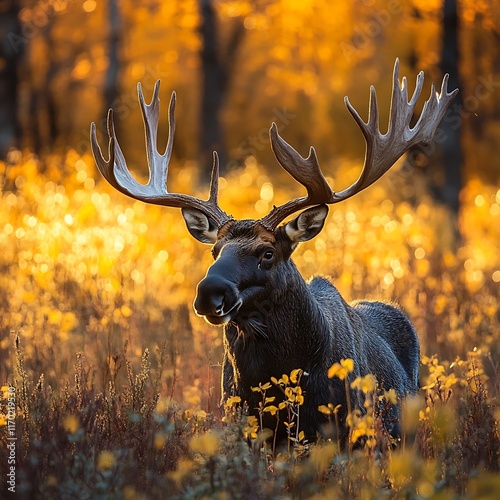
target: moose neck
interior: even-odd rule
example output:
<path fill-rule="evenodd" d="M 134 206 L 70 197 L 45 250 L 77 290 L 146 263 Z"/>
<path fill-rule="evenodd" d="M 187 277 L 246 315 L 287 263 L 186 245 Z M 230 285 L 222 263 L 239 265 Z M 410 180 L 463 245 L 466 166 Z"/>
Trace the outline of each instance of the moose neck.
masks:
<path fill-rule="evenodd" d="M 327 336 L 320 334 L 328 328 L 326 319 L 317 301 L 311 293 L 308 286 L 291 260 L 285 262 L 286 270 L 275 277 L 276 279 L 261 297 L 253 302 L 236 320 L 225 327 L 225 334 L 232 362 L 241 378 L 252 385 L 267 381 L 270 376 L 280 376 L 296 368 L 301 368 L 307 372 L 310 366 L 301 366 L 307 359 L 307 365 L 316 365 L 325 351 L 324 340 Z M 260 379 L 253 380 L 257 375 Z"/>

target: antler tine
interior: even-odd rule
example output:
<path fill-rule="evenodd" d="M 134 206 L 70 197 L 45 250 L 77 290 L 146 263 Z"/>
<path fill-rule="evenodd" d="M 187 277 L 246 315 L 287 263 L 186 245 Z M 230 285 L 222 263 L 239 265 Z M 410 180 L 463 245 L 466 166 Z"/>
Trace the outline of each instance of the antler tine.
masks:
<path fill-rule="evenodd" d="M 169 131 L 166 149 L 163 155 L 158 152 L 157 147 L 157 137 L 159 117 L 159 94 L 160 80 L 155 83 L 152 99 L 150 105 L 146 104 L 140 83 L 137 84 L 138 97 L 141 108 L 145 130 L 145 135 L 147 158 L 150 175 L 149 184 L 154 190 L 160 194 L 167 194 L 166 185 L 168 173 L 168 169 L 172 148 L 173 140 L 175 132 L 175 116 L 176 94 L 172 91 L 169 107 L 168 117 L 169 123 Z"/>
<path fill-rule="evenodd" d="M 210 187 L 209 194 L 209 198 L 208 202 L 216 206 L 218 205 L 218 196 L 219 174 L 219 156 L 215 150 L 213 153 L 213 162 L 211 174 Z"/>
<path fill-rule="evenodd" d="M 151 102 L 146 104 L 142 90 L 142 86 L 138 83 L 138 97 L 144 122 L 147 159 L 149 170 L 149 181 L 145 186 L 136 181 L 128 169 L 124 156 L 116 138 L 112 109 L 108 114 L 108 133 L 110 137 L 108 149 L 109 160 L 105 161 L 96 137 L 96 126 L 92 122 L 91 129 L 91 146 L 95 161 L 101 173 L 111 185 L 124 194 L 147 203 L 180 208 L 195 208 L 201 211 L 219 227 L 231 219 L 218 205 L 217 196 L 219 171 L 218 160 L 215 152 L 209 199 L 205 201 L 188 195 L 168 192 L 167 185 L 168 167 L 172 151 L 175 128 L 175 113 L 176 95 L 174 91 L 170 101 L 168 114 L 169 126 L 169 133 L 166 148 L 164 154 L 160 154 L 156 148 L 159 116 L 159 80 L 155 85 Z"/>
<path fill-rule="evenodd" d="M 111 173 L 109 166 L 113 160 L 114 150 L 114 138 L 110 135 L 108 146 L 108 154 L 110 160 L 106 161 L 102 153 L 102 151 L 96 137 L 96 126 L 94 122 L 91 123 L 90 138 L 91 148 L 96 164 L 98 168 L 101 173 L 109 183 L 118 189 L 118 186 L 114 184 L 114 177 Z M 112 111 L 113 110 L 109 110 L 108 115 L 108 123 L 110 118 L 109 116 Z"/>
<path fill-rule="evenodd" d="M 91 148 L 98 168 L 101 173 L 111 185 L 124 194 L 129 194 L 117 180 L 116 175 L 117 173 L 119 178 L 123 178 L 127 181 L 135 181 L 127 170 L 123 154 L 119 145 L 116 139 L 113 117 L 113 111 L 110 109 L 107 116 L 107 129 L 109 137 L 108 150 L 109 160 L 105 160 L 100 147 L 97 141 L 96 134 L 96 128 L 95 123 L 91 123 Z M 116 164 L 116 171 L 113 169 Z"/>
<path fill-rule="evenodd" d="M 279 207 L 274 207 L 272 211 L 265 217 L 260 220 L 261 224 L 268 229 L 273 231 L 283 219 L 304 207 L 333 202 L 333 192 L 322 172 L 317 159 L 315 149 L 311 147 L 307 158 L 303 157 L 279 135 L 278 128 L 274 121 L 270 129 L 270 140 L 272 149 L 278 162 L 293 178 L 306 187 L 307 192 L 307 196 L 290 201 Z"/>
<path fill-rule="evenodd" d="M 364 163 L 361 174 L 355 183 L 341 192 L 333 192 L 327 183 L 321 171 L 313 147 L 308 157 L 304 158 L 280 137 L 275 124 L 271 127 L 271 145 L 279 164 L 307 189 L 307 196 L 290 201 L 279 207 L 274 207 L 272 211 L 260 221 L 267 229 L 274 230 L 281 221 L 296 211 L 308 206 L 340 202 L 365 189 L 385 174 L 398 159 L 411 147 L 417 144 L 430 142 L 437 127 L 458 90 L 456 89 L 449 93 L 447 89 L 448 75 L 444 75 L 440 95 L 436 93 L 433 85 L 429 99 L 425 102 L 421 115 L 415 126 L 411 129 L 410 122 L 423 86 L 424 76 L 422 71 L 417 76 L 415 90 L 409 102 L 406 76 L 400 83 L 399 72 L 399 60 L 395 59 L 390 116 L 387 134 L 381 134 L 379 127 L 379 115 L 375 87 L 370 87 L 369 115 L 366 123 L 345 96 L 345 103 L 348 110 L 358 125 L 366 141 L 366 150 Z"/>
<path fill-rule="evenodd" d="M 110 184 L 112 184 L 112 176 L 109 175 L 109 159 L 107 162 L 104 157 L 100 146 L 97 140 L 96 133 L 96 123 L 92 121 L 90 131 L 90 140 L 91 148 L 94 158 L 96 164 L 98 169 Z M 112 153 L 113 148 L 114 150 L 113 138 L 109 136 L 108 149 L 108 155 L 111 159 Z M 109 113 L 113 111 L 109 109 L 107 118 L 109 121 Z"/>
<path fill-rule="evenodd" d="M 426 144 L 431 141 L 435 131 L 458 89 L 448 93 L 447 88 L 448 75 L 444 75 L 441 94 L 438 96 L 432 84 L 430 97 L 425 103 L 420 118 L 414 127 L 410 129 L 410 123 L 416 103 L 423 87 L 424 77 L 423 72 L 418 73 L 415 90 L 409 103 L 407 92 L 406 80 L 404 77 L 402 87 L 399 80 L 399 60 L 396 58 L 393 77 L 393 88 L 389 126 L 386 134 L 381 134 L 378 128 L 373 128 L 369 117 L 367 124 L 360 119 L 359 115 L 346 98 L 346 106 L 355 119 L 364 135 L 367 145 L 364 165 L 360 176 L 354 184 L 341 192 L 335 194 L 335 202 L 341 201 L 350 197 L 371 185 L 389 170 L 396 161 L 411 147 L 419 143 Z M 370 114 L 372 110 L 372 102 L 370 102 Z"/>
<path fill-rule="evenodd" d="M 271 146 L 277 160 L 284 169 L 291 174 L 293 178 L 306 187 L 309 199 L 313 200 L 317 198 L 321 199 L 330 197 L 331 189 L 323 175 L 317 159 L 316 153 L 313 147 L 310 148 L 308 157 L 304 158 L 279 135 L 277 124 L 273 122 L 270 131 L 270 136 Z"/>

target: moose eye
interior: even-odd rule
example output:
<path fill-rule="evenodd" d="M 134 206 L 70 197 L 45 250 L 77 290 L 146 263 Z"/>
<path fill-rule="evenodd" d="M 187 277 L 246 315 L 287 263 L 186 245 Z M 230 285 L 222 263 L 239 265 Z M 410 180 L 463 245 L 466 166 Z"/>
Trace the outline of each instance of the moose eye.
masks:
<path fill-rule="evenodd" d="M 271 250 L 267 250 L 263 255 L 263 260 L 266 261 L 270 261 L 272 260 L 274 256 L 274 252 Z"/>
<path fill-rule="evenodd" d="M 272 265 L 274 259 L 274 255 L 275 255 L 273 250 L 266 250 L 261 256 L 259 263 L 259 268 L 269 269 Z"/>

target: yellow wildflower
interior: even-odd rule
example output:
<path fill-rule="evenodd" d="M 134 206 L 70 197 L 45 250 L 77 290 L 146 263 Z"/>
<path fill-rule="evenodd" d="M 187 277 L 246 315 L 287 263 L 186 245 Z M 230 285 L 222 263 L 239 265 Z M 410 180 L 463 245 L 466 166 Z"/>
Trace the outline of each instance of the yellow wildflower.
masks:
<path fill-rule="evenodd" d="M 335 363 L 329 368 L 328 373 L 328 377 L 331 378 L 336 377 L 342 380 L 344 380 L 350 372 L 351 373 L 354 369 L 354 361 L 349 358 L 345 359 L 341 359 L 339 363 Z"/>
<path fill-rule="evenodd" d="M 366 394 L 375 391 L 377 387 L 377 381 L 375 376 L 371 374 L 367 374 L 366 376 L 362 377 L 357 377 L 351 384 L 351 388 L 360 390 Z"/>
<path fill-rule="evenodd" d="M 63 426 L 66 431 L 70 434 L 75 434 L 78 430 L 80 426 L 79 418 L 75 415 L 71 414 L 71 415 L 66 416 L 63 422 Z"/>
<path fill-rule="evenodd" d="M 209 431 L 202 434 L 195 436 L 191 439 L 190 446 L 191 451 L 195 452 L 202 453 L 208 456 L 213 456 L 217 452 L 219 445 L 219 435 L 213 431 Z"/>
<path fill-rule="evenodd" d="M 105 450 L 100 453 L 98 457 L 97 464 L 98 469 L 103 470 L 107 470 L 113 468 L 114 464 L 115 464 L 116 460 L 114 453 L 110 451 L 106 450 Z"/>

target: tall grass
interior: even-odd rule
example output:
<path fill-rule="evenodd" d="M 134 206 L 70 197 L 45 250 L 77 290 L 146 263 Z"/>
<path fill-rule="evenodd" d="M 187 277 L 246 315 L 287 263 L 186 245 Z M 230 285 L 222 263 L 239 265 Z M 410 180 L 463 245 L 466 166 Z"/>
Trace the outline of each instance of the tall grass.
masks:
<path fill-rule="evenodd" d="M 500 487 L 498 421 L 500 318 L 498 303 L 500 276 L 500 190 L 473 180 L 465 186 L 460 221 L 462 240 L 455 239 L 452 216 L 428 197 L 416 182 L 408 187 L 396 172 L 354 199 L 334 207 L 320 236 L 296 250 L 295 260 L 304 275 L 329 274 L 346 299 L 373 298 L 399 301 L 414 323 L 422 341 L 421 395 L 404 404 L 402 442 L 393 448 L 382 429 L 383 406 L 392 394 L 381 394 L 365 379 L 357 382 L 368 403 L 366 415 L 352 415 L 349 446 L 342 450 L 334 439 L 307 443 L 300 434 L 301 394 L 292 381 L 300 372 L 281 378 L 284 401 L 266 401 L 265 386 L 281 381 L 262 381 L 263 400 L 261 411 L 278 415 L 273 408 L 283 403 L 298 424 L 283 447 L 273 442 L 271 435 L 236 399 L 219 409 L 220 389 L 221 331 L 205 324 L 190 311 L 195 288 L 211 261 L 210 250 L 191 239 L 178 212 L 131 201 L 95 180 L 91 159 L 70 153 L 64 158 L 49 158 L 43 175 L 36 157 L 17 154 L 0 167 L 2 210 L 0 214 L 0 354 L 0 380 L 4 390 L 0 411 L 1 449 L 5 449 L 8 386 L 16 387 L 17 491 L 23 498 L 227 498 L 442 497 L 492 497 Z M 251 160 L 245 167 L 221 180 L 221 205 L 236 217 L 257 217 L 294 194 L 293 188 L 274 186 Z M 178 191 L 193 193 L 194 171 L 183 167 L 175 179 Z M 335 427 L 335 406 L 321 408 Z M 2 479 L 6 473 L 6 455 L 0 458 Z M 413 204 L 399 199 L 398 192 L 417 201 Z"/>

